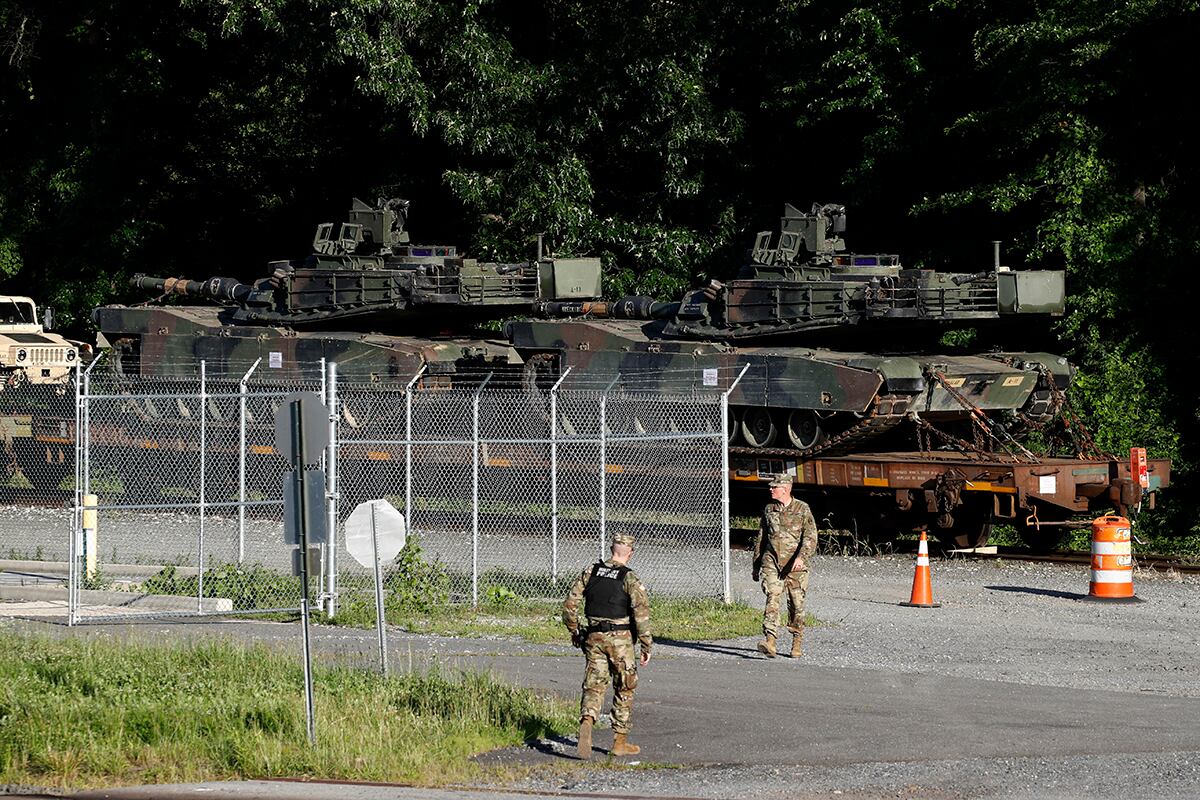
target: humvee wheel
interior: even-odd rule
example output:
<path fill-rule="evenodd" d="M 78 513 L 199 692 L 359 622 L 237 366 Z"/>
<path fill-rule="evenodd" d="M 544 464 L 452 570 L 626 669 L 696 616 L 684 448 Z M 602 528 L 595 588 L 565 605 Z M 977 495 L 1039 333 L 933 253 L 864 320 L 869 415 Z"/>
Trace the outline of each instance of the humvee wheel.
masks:
<path fill-rule="evenodd" d="M 740 428 L 743 437 L 749 446 L 757 448 L 767 447 L 775 441 L 777 434 L 777 429 L 768 408 L 749 408 L 744 413 Z"/>

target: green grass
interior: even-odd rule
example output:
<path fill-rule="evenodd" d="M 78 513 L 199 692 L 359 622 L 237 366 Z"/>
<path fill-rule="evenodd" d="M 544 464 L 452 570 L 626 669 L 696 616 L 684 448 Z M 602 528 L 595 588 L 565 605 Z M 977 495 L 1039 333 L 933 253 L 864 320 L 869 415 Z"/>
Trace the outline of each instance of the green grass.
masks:
<path fill-rule="evenodd" d="M 555 602 L 518 600 L 493 604 L 481 604 L 477 609 L 464 605 L 444 605 L 420 611 L 407 611 L 401 608 L 387 608 L 387 623 L 412 632 L 464 637 L 506 636 L 537 643 L 566 643 L 568 638 L 561 620 L 561 603 Z M 717 600 L 701 600 L 653 599 L 651 606 L 652 629 L 654 637 L 684 641 L 704 641 L 757 635 L 761 629 L 762 611 L 737 602 L 728 606 Z M 371 627 L 375 624 L 373 595 L 364 592 L 344 596 L 335 623 L 349 626 Z"/>
<path fill-rule="evenodd" d="M 238 611 L 299 606 L 300 582 L 297 577 L 272 570 L 258 564 L 248 565 L 222 564 L 204 571 L 204 596 L 227 598 L 232 601 L 234 609 Z M 175 566 L 169 565 L 158 573 L 139 584 L 138 590 L 150 594 L 197 596 L 199 579 L 197 575 L 185 575 L 178 572 Z"/>
<path fill-rule="evenodd" d="M 82 787 L 289 776 L 422 783 L 456 781 L 476 775 L 478 768 L 468 760 L 473 754 L 532 738 L 564 733 L 574 728 L 573 706 L 499 683 L 488 675 L 473 673 L 446 674 L 435 670 L 386 679 L 370 673 L 338 668 L 315 668 L 317 747 L 307 745 L 301 669 L 298 660 L 257 647 L 243 647 L 230 642 L 172 645 L 48 639 L 0 631 L 0 784 Z"/>

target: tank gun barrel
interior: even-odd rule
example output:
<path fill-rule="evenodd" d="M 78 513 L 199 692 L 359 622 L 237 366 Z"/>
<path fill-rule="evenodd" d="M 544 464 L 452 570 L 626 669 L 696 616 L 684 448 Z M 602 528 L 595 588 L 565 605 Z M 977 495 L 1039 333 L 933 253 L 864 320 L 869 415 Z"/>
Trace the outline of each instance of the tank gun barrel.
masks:
<path fill-rule="evenodd" d="M 158 278 L 139 274 L 130 279 L 130 285 L 140 289 L 166 295 L 173 294 L 210 299 L 222 302 L 245 303 L 251 299 L 253 288 L 232 278 L 222 277 L 213 277 L 203 281 L 197 281 L 174 277 Z"/>
<path fill-rule="evenodd" d="M 628 296 L 615 301 L 552 301 L 541 303 L 538 308 L 542 315 L 548 317 L 564 317 L 587 316 L 601 318 L 635 320 L 669 319 L 679 311 L 680 303 L 661 302 L 645 296 Z"/>
<path fill-rule="evenodd" d="M 956 275 L 951 279 L 954 284 L 958 286 L 965 284 L 987 279 L 995 274 L 991 271 L 982 271 L 977 273 Z"/>

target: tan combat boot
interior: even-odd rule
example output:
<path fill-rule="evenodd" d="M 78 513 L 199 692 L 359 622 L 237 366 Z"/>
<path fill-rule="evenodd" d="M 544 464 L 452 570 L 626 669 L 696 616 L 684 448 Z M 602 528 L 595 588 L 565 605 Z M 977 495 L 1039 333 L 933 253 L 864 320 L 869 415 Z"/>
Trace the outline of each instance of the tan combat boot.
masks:
<path fill-rule="evenodd" d="M 802 655 L 802 651 L 803 629 L 793 632 L 790 655 L 791 658 L 800 658 Z"/>
<path fill-rule="evenodd" d="M 588 716 L 581 717 L 578 735 L 578 755 L 580 759 L 586 760 L 590 760 L 592 753 L 592 733 L 594 721 L 592 717 Z"/>
<path fill-rule="evenodd" d="M 614 736 L 614 742 L 612 750 L 612 754 L 617 756 L 634 755 L 640 753 L 640 747 L 627 741 L 627 734 L 623 733 L 616 733 Z"/>
<path fill-rule="evenodd" d="M 774 658 L 776 655 L 776 636 L 773 634 L 767 634 L 762 642 L 758 643 L 757 648 L 760 652 L 764 654 L 769 658 Z"/>

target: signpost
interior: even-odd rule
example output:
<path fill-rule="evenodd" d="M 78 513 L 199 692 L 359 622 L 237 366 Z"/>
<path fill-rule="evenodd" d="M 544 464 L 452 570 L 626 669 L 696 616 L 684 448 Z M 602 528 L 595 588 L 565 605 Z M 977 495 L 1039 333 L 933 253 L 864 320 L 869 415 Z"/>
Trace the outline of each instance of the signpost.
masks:
<path fill-rule="evenodd" d="M 405 518 L 387 500 L 373 500 L 359 504 L 349 516 L 345 525 L 346 548 L 353 557 L 361 566 L 373 568 L 375 585 L 377 629 L 381 671 L 386 677 L 388 670 L 381 563 L 395 558 L 403 548 L 406 540 Z"/>
<path fill-rule="evenodd" d="M 315 729 L 308 603 L 308 558 L 310 533 L 318 533 L 325 541 L 324 491 L 313 492 L 310 486 L 315 484 L 323 489 L 325 477 L 320 469 L 306 470 L 308 466 L 318 465 L 328 439 L 326 408 L 318 396 L 310 392 L 295 392 L 285 397 L 275 420 L 275 450 L 289 458 L 290 466 L 284 477 L 285 495 L 285 534 L 289 530 L 302 555 L 298 560 L 301 583 L 300 609 L 301 613 L 308 741 L 315 745 Z"/>

